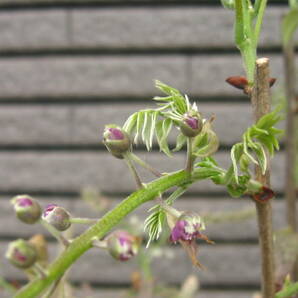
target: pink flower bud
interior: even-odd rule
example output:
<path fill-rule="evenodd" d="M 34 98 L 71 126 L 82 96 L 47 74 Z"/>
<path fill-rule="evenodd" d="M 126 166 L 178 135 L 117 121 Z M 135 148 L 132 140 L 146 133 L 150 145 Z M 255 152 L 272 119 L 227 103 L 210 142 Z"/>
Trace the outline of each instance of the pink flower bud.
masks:
<path fill-rule="evenodd" d="M 30 267 L 36 262 L 37 258 L 37 252 L 34 246 L 30 243 L 22 239 L 17 240 L 10 243 L 6 252 L 6 258 L 14 265 L 19 268 L 26 269 Z"/>
<path fill-rule="evenodd" d="M 39 220 L 42 212 L 39 203 L 28 195 L 19 195 L 12 198 L 11 202 L 13 205 L 18 219 L 25 223 L 29 224 L 33 224 Z"/>
<path fill-rule="evenodd" d="M 138 253 L 139 248 L 141 240 L 140 238 L 132 235 L 127 232 L 122 230 L 117 230 L 119 231 L 115 231 L 108 236 L 106 242 L 107 240 L 107 247 L 110 254 L 116 259 L 122 261 L 127 261 Z"/>
<path fill-rule="evenodd" d="M 105 128 L 103 135 L 104 140 L 103 141 L 105 145 L 111 154 L 118 158 L 122 159 L 123 158 L 122 154 L 130 150 L 131 146 L 131 142 L 129 137 L 127 133 L 120 127 L 115 125 L 107 125 Z"/>
<path fill-rule="evenodd" d="M 64 231 L 68 229 L 71 225 L 70 220 L 70 215 L 64 208 L 59 206 L 55 204 L 49 204 L 45 209 L 42 216 L 43 220 L 44 220 L 48 223 L 54 227 L 59 231 Z"/>
<path fill-rule="evenodd" d="M 194 137 L 198 135 L 202 130 L 203 125 L 201 117 L 199 113 L 195 111 L 191 111 L 186 114 L 185 114 L 183 119 L 180 123 L 180 129 L 183 134 L 188 137 Z"/>

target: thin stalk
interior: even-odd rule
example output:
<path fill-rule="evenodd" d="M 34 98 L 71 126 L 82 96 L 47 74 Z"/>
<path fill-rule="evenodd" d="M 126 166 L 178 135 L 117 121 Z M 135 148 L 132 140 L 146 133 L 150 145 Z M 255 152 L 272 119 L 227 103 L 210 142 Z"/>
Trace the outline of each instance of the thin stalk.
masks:
<path fill-rule="evenodd" d="M 162 174 L 151 166 L 136 155 L 134 153 L 130 152 L 129 155 L 133 160 L 141 166 L 148 170 L 149 171 L 154 175 L 157 177 L 161 177 L 162 175 Z"/>
<path fill-rule="evenodd" d="M 144 203 L 154 199 L 160 193 L 164 192 L 172 187 L 195 181 L 193 176 L 192 181 L 189 181 L 189 174 L 184 171 L 180 171 L 162 177 L 152 182 L 147 184 L 147 187 L 136 191 L 124 200 L 112 210 L 103 216 L 98 222 L 72 241 L 65 251 L 47 268 L 47 277 L 44 279 L 40 279 L 36 278 L 21 289 L 16 293 L 15 298 L 32 298 L 37 297 L 49 286 L 56 280 L 60 278 L 69 267 L 83 254 L 92 247 L 92 242 L 96 236 L 100 239 L 116 225 L 127 215 Z M 197 179 L 202 178 L 199 174 Z"/>
<path fill-rule="evenodd" d="M 295 175 L 296 153 L 297 148 L 296 141 L 296 108 L 295 87 L 296 81 L 295 58 L 295 48 L 293 38 L 283 48 L 283 56 L 285 71 L 285 84 L 287 103 L 286 132 L 285 142 L 286 144 L 286 164 L 285 187 L 286 209 L 286 216 L 288 225 L 294 232 L 298 231 L 297 227 L 296 186 Z M 298 279 L 298 260 L 297 258 L 292 271 L 292 279 L 297 282 Z"/>
<path fill-rule="evenodd" d="M 274 297 L 275 289 L 274 258 L 273 238 L 272 217 L 272 209 L 271 202 L 261 203 L 256 201 L 257 218 L 259 233 L 259 241 L 261 250 L 262 268 L 262 298 L 269 298 Z M 256 122 L 264 115 L 270 112 L 269 65 L 269 59 L 265 58 L 261 58 L 256 61 L 255 83 L 253 89 L 251 100 L 253 109 L 254 118 Z M 256 180 L 270 188 L 270 175 L 269 168 L 270 170 L 268 151 L 267 153 L 268 166 L 265 175 L 263 175 L 260 167 L 256 165 Z"/>
<path fill-rule="evenodd" d="M 126 162 L 136 182 L 138 189 L 142 189 L 143 187 L 143 185 L 139 176 L 134 166 L 131 161 L 130 156 L 126 153 L 124 154 L 123 155 L 124 159 Z"/>
<path fill-rule="evenodd" d="M 45 228 L 47 230 L 62 244 L 66 247 L 70 244 L 70 241 L 64 237 L 61 233 L 52 226 L 45 221 L 41 219 L 40 222 Z"/>
<path fill-rule="evenodd" d="M 82 218 L 71 218 L 68 220 L 72 223 L 77 224 L 87 224 L 87 225 L 91 224 L 95 224 L 98 220 L 99 219 Z"/>
<path fill-rule="evenodd" d="M 186 166 L 185 168 L 186 172 L 191 173 L 192 173 L 193 169 L 193 167 L 195 159 L 193 155 L 192 148 L 192 144 L 193 138 L 189 137 L 187 139 L 187 155 Z"/>
<path fill-rule="evenodd" d="M 103 249 L 107 249 L 107 242 L 105 241 L 100 240 L 96 239 L 95 238 L 92 242 L 93 247 L 95 247 Z"/>

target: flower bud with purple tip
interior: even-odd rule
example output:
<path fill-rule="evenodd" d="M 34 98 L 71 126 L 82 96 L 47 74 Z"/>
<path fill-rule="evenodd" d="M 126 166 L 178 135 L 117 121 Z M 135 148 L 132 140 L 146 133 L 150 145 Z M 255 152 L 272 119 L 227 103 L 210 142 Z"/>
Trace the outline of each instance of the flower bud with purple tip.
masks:
<path fill-rule="evenodd" d="M 122 230 L 117 230 L 112 233 L 108 236 L 106 240 L 107 242 L 107 248 L 110 254 L 116 259 L 122 261 L 126 261 L 130 259 L 137 254 L 140 246 L 141 241 L 140 237 L 134 236 L 127 232 Z"/>
<path fill-rule="evenodd" d="M 33 224 L 37 222 L 40 218 L 42 211 L 40 206 L 38 202 L 28 195 L 20 195 L 16 196 L 11 199 L 11 203 L 13 204 L 16 214 L 17 218 L 23 222 L 29 224 Z"/>
<path fill-rule="evenodd" d="M 19 268 L 25 269 L 29 268 L 36 262 L 37 258 L 37 252 L 35 247 L 30 243 L 29 242 L 22 239 L 18 239 L 10 243 L 6 252 L 6 258 L 15 266 Z"/>
<path fill-rule="evenodd" d="M 49 204 L 45 209 L 42 216 L 42 219 L 54 227 L 59 231 L 64 231 L 68 229 L 71 225 L 70 219 L 70 215 L 64 208 L 59 206 L 55 204 Z"/>
<path fill-rule="evenodd" d="M 190 212 L 185 212 L 180 216 L 176 222 L 174 227 L 171 232 L 170 240 L 173 242 L 176 242 L 180 240 L 185 241 L 190 241 L 194 239 L 199 238 L 201 234 L 200 231 L 205 229 L 205 225 L 202 221 L 200 216 L 194 213 Z"/>
<path fill-rule="evenodd" d="M 115 125 L 106 125 L 103 135 L 103 141 L 105 145 L 111 154 L 118 158 L 122 159 L 124 153 L 130 150 L 131 146 L 131 141 L 128 134 L 120 127 Z"/>
<path fill-rule="evenodd" d="M 183 119 L 180 123 L 180 129 L 183 134 L 188 137 L 194 137 L 198 135 L 202 130 L 203 124 L 202 119 L 199 113 L 195 111 L 189 111 L 188 113 L 184 115 Z"/>

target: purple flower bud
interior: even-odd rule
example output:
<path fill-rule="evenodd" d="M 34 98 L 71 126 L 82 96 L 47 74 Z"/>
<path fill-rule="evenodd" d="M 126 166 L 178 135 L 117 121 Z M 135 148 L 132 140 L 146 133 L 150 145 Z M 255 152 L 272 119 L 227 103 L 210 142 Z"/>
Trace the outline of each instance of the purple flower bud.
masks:
<path fill-rule="evenodd" d="M 201 229 L 205 229 L 204 223 L 202 222 L 201 218 L 197 214 L 191 213 L 183 213 L 178 219 L 171 233 L 170 239 L 172 242 L 176 242 L 180 240 L 185 241 L 192 241 L 193 239 L 200 238 L 201 233 L 200 232 Z"/>
<path fill-rule="evenodd" d="M 43 213 L 42 218 L 44 220 L 48 223 L 53 226 L 59 231 L 64 231 L 68 229 L 71 225 L 70 220 L 70 215 L 64 208 L 59 206 L 55 204 L 48 204 Z"/>
<path fill-rule="evenodd" d="M 27 195 L 19 195 L 12 198 L 11 203 L 13 204 L 17 217 L 23 222 L 29 224 L 33 224 L 39 220 L 41 215 L 41 208 L 38 202 L 29 196 Z"/>
<path fill-rule="evenodd" d="M 139 249 L 140 243 L 141 242 L 139 237 L 134 236 L 125 231 L 119 230 L 110 234 L 107 238 L 107 247 L 110 254 L 116 259 L 122 261 L 126 261 L 136 255 Z"/>
<path fill-rule="evenodd" d="M 105 128 L 103 135 L 103 141 L 105 145 L 111 154 L 118 158 L 122 159 L 123 157 L 123 153 L 127 152 L 131 147 L 131 143 L 130 139 L 128 135 L 121 127 L 114 125 L 107 125 Z"/>
<path fill-rule="evenodd" d="M 37 252 L 35 247 L 30 243 L 22 239 L 18 239 L 10 243 L 6 252 L 6 258 L 14 265 L 19 268 L 26 269 L 30 267 L 36 262 L 37 258 Z"/>
<path fill-rule="evenodd" d="M 195 111 L 190 111 L 190 112 L 184 115 L 183 119 L 180 123 L 180 129 L 183 134 L 188 137 L 194 137 L 198 135 L 202 130 L 203 124 L 201 117 L 199 113 Z"/>

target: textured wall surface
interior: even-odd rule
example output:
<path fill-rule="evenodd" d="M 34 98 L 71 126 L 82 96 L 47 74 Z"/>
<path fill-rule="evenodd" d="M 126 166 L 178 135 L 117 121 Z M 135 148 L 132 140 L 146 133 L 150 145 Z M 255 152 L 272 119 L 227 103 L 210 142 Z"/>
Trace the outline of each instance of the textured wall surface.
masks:
<path fill-rule="evenodd" d="M 216 156 L 221 164 L 228 165 L 228 150 L 252 121 L 250 103 L 239 91 L 228 86 L 224 81 L 228 76 L 244 74 L 239 54 L 233 44 L 233 12 L 225 10 L 219 5 L 219 1 L 183 1 L 115 0 L 111 1 L 91 0 L 0 0 L 0 205 L 0 255 L 4 254 L 8 241 L 17 237 L 29 237 L 34 233 L 44 232 L 40 226 L 27 227 L 16 221 L 8 201 L 14 194 L 29 193 L 40 199 L 43 206 L 51 202 L 57 202 L 71 211 L 74 215 L 95 217 L 101 214 L 79 199 L 81 190 L 89 186 L 104 192 L 112 207 L 134 189 L 134 184 L 123 162 L 110 157 L 101 142 L 101 136 L 104 124 L 112 122 L 121 125 L 129 114 L 138 109 L 152 106 L 151 98 L 158 93 L 154 87 L 153 79 L 158 79 L 176 87 L 189 95 L 206 117 L 216 114 L 215 128 L 220 137 L 221 147 Z M 194 271 L 189 261 L 180 247 L 173 249 L 174 259 L 159 259 L 155 261 L 154 271 L 158 280 L 178 286 L 191 271 L 197 273 L 203 290 L 199 297 L 216 298 L 250 297 L 259 286 L 260 265 L 255 218 L 240 222 L 231 222 L 209 225 L 208 235 L 218 243 L 214 246 L 201 245 L 200 260 L 209 269 L 204 272 Z M 76 282 L 92 283 L 96 288 L 95 297 L 123 297 L 123 290 L 130 285 L 130 276 L 137 266 L 135 261 L 127 264 L 117 264 L 103 252 L 92 250 L 83 257 L 70 273 L 70 279 Z M 244 210 L 254 206 L 248 198 L 230 199 L 224 189 L 207 182 L 195 184 L 176 206 L 183 210 L 196 210 L 200 213 Z M 287 7 L 278 1 L 271 1 L 266 13 L 260 45 L 260 53 L 271 58 L 272 75 L 281 82 L 283 73 L 280 40 L 280 20 Z M 171 161 L 156 149 L 145 155 L 144 146 L 139 146 L 136 152 L 162 171 L 171 171 L 183 167 L 184 157 L 182 153 L 176 154 Z M 272 185 L 282 198 L 284 190 L 284 154 L 280 151 L 273 163 Z M 2 276 L 11 280 L 25 281 L 25 276 L 6 262 L 2 256 L 0 271 Z M 283 200 L 278 199 L 274 204 L 274 224 L 277 229 L 285 224 Z M 57 250 L 52 238 L 48 234 L 50 255 L 54 256 Z M 146 210 L 152 205 L 148 204 L 137 211 L 137 215 L 142 219 L 146 217 Z M 153 177 L 141 171 L 145 181 L 150 181 Z M 84 297 L 86 293 L 77 292 L 77 297 Z M 174 143 L 175 139 L 172 135 L 169 142 Z M 81 226 L 74 233 L 82 231 Z"/>

